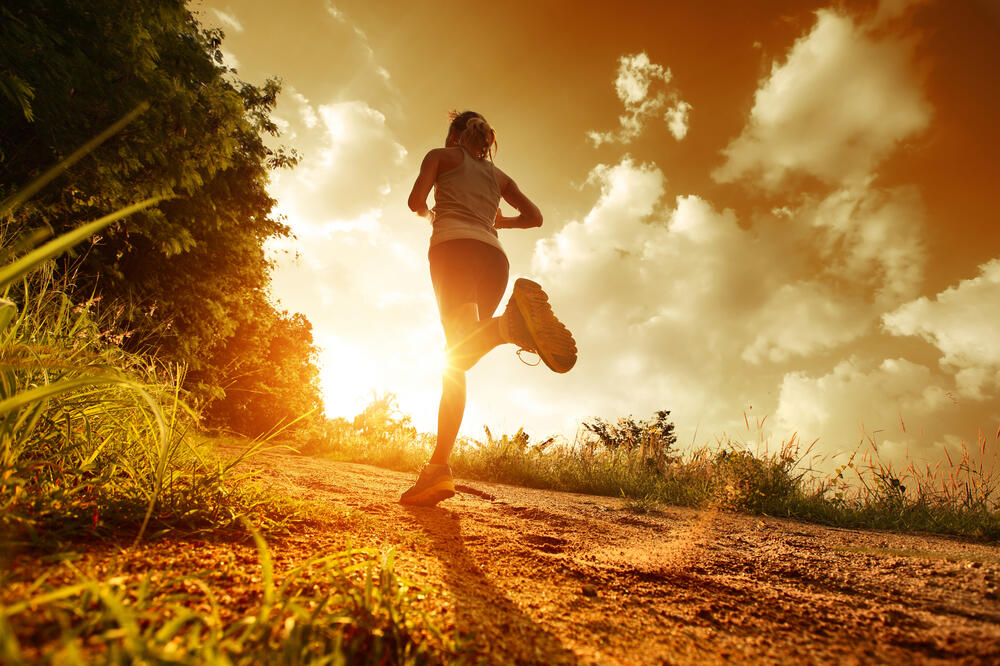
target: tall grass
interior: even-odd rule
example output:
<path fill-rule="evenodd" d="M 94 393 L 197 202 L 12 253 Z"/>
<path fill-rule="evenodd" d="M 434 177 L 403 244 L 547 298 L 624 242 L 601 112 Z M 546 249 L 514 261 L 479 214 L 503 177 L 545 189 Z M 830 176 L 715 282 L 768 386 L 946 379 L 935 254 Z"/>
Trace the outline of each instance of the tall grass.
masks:
<path fill-rule="evenodd" d="M 1000 468 L 995 448 L 990 450 L 986 436 L 980 431 L 977 436 L 976 451 L 971 451 L 963 440 L 955 458 L 946 448 L 935 465 L 925 464 L 922 468 L 910 460 L 901 468 L 881 459 L 873 436 L 866 435 L 859 448 L 823 482 L 824 496 L 850 523 L 863 524 L 874 522 L 891 529 L 918 529 L 926 531 L 976 536 L 996 540 L 1000 539 Z"/>
<path fill-rule="evenodd" d="M 373 396 L 371 402 L 352 420 L 341 418 L 331 419 L 326 422 L 325 431 L 299 448 L 302 453 L 327 456 L 339 460 L 362 462 L 402 471 L 416 470 L 427 461 L 434 444 L 434 436 L 417 432 L 409 416 L 399 411 L 393 393 Z"/>
<path fill-rule="evenodd" d="M 273 505 L 251 488 L 225 487 L 236 460 L 220 464 L 199 446 L 193 415 L 184 403 L 182 393 L 183 369 L 165 366 L 148 357 L 126 353 L 111 340 L 94 302 L 77 304 L 70 300 L 68 278 L 58 283 L 48 259 L 86 236 L 77 230 L 6 264 L 0 271 L 2 293 L 0 331 L 0 550 L 88 534 L 113 535 L 125 530 L 138 539 L 151 523 L 155 528 L 222 526 L 259 506 Z M 3 247 L 14 248 L 32 243 L 8 242 Z M 7 239 L 17 238 L 8 226 Z"/>
<path fill-rule="evenodd" d="M 203 445 L 193 415 L 183 402 L 183 369 L 162 365 L 147 357 L 130 354 L 109 341 L 94 303 L 74 304 L 48 268 L 42 268 L 10 295 L 18 301 L 18 312 L 0 336 L 0 397 L 7 401 L 47 388 L 49 395 L 7 411 L 0 422 L 0 540 L 7 548 L 80 536 L 138 535 L 146 523 L 158 530 L 174 527 L 197 528 L 231 526 L 240 514 L 257 513 L 256 508 L 273 505 L 261 490 L 242 483 L 232 470 L 238 460 L 218 462 Z"/>
<path fill-rule="evenodd" d="M 523 486 L 622 497 L 630 510 L 648 511 L 657 503 L 796 518 L 837 526 L 933 532 L 1000 541 L 999 466 L 986 461 L 990 454 L 985 437 L 980 436 L 977 457 L 964 448 L 960 458 L 921 469 L 910 463 L 901 471 L 879 458 L 873 442 L 830 475 L 815 472 L 811 444 L 800 442 L 796 435 L 773 446 L 761 422 L 752 425 L 747 418 L 748 438 L 721 437 L 709 444 L 678 450 L 658 415 L 644 422 L 628 418 L 602 432 L 594 428 L 582 430 L 573 442 L 554 437 L 532 443 L 524 431 L 496 436 L 486 428 L 483 440 L 460 439 L 450 461 L 456 476 Z M 417 434 L 406 417 L 391 409 L 368 409 L 351 422 L 342 419 L 319 450 L 337 459 L 368 463 L 412 472 L 427 460 L 433 444 L 432 436 Z"/>
<path fill-rule="evenodd" d="M 209 572 L 173 575 L 168 572 L 150 572 L 138 579 L 120 576 L 97 581 L 78 571 L 78 583 L 49 589 L 42 578 L 31 585 L 28 598 L 0 607 L 0 661 L 9 664 L 36 663 L 85 664 L 165 663 L 253 665 L 266 664 L 419 664 L 461 661 L 465 644 L 439 631 L 413 602 L 423 590 L 396 574 L 393 551 L 382 554 L 370 548 L 353 548 L 305 562 L 278 577 L 264 540 L 254 531 L 261 568 L 229 572 L 222 583 Z M 237 606 L 224 607 L 221 598 L 238 597 Z"/>

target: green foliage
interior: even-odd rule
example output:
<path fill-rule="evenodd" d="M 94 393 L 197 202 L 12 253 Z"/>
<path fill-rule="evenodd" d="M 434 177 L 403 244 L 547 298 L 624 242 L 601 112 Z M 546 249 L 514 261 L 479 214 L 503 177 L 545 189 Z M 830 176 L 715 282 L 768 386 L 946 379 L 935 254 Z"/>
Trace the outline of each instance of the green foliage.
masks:
<path fill-rule="evenodd" d="M 126 527 L 138 534 L 149 518 L 154 528 L 228 526 L 239 516 L 265 505 L 263 494 L 251 484 L 238 485 L 233 470 L 236 460 L 218 464 L 199 443 L 192 429 L 192 418 L 181 399 L 181 372 L 127 352 L 113 344 L 94 301 L 76 305 L 48 270 L 43 269 L 8 295 L 14 299 L 5 310 L 11 314 L 0 337 L 0 534 L 7 549 L 27 540 L 59 541 L 77 534 L 113 534 Z"/>
<path fill-rule="evenodd" d="M 586 431 L 596 436 L 602 445 L 609 450 L 622 449 L 632 451 L 638 448 L 647 448 L 647 457 L 668 459 L 670 448 L 677 442 L 673 423 L 669 421 L 670 411 L 661 410 L 654 413 L 653 417 L 645 421 L 637 421 L 631 416 L 620 419 L 613 425 L 599 418 L 584 421 L 582 425 Z"/>
<path fill-rule="evenodd" d="M 371 549 L 350 549 L 308 561 L 277 578 L 265 542 L 255 532 L 262 572 L 256 584 L 248 571 L 227 570 L 227 582 L 256 587 L 253 604 L 237 618 L 227 619 L 218 600 L 226 590 L 218 590 L 212 572 L 166 577 L 150 574 L 135 582 L 122 577 L 99 581 L 81 575 L 78 584 L 53 588 L 46 585 L 43 577 L 32 585 L 32 598 L 0 609 L 0 656 L 9 664 L 29 663 L 28 654 L 38 654 L 46 661 L 68 664 L 176 663 L 193 664 L 370 664 L 391 665 L 441 663 L 461 656 L 462 646 L 443 634 L 412 604 L 422 591 L 395 573 L 393 551 L 382 555 Z M 32 653 L 20 646 L 31 643 Z"/>
<path fill-rule="evenodd" d="M 0 7 L 0 190 L 0 194 L 18 189 L 132 108 L 148 103 L 148 110 L 68 172 L 60 174 L 57 185 L 36 195 L 18 215 L 24 229 L 51 225 L 59 232 L 146 197 L 170 197 L 167 201 L 108 229 L 85 252 L 73 289 L 81 301 L 96 293 L 122 311 L 115 320 L 124 348 L 188 366 L 186 386 L 202 404 L 228 398 L 223 386 L 232 384 L 235 374 L 260 373 L 258 368 L 233 368 L 232 359 L 238 351 L 258 352 L 233 338 L 252 329 L 303 331 L 303 326 L 269 304 L 267 294 L 271 264 L 262 247 L 266 239 L 288 235 L 288 228 L 271 213 L 275 203 L 266 190 L 269 169 L 293 166 L 297 157 L 264 141 L 278 129 L 270 118 L 280 87 L 275 79 L 257 87 L 239 80 L 221 64 L 221 32 L 202 30 L 181 0 L 95 0 L 84 3 L 61 0 L 43 0 Z M 316 382 L 304 381 L 301 393 L 289 402 L 290 385 L 255 387 L 254 409 L 271 413 L 275 423 L 298 416 L 290 410 L 316 401 Z M 294 375 L 299 364 L 312 362 L 309 351 L 282 356 L 270 348 L 266 363 L 281 370 L 274 377 Z M 247 411 L 246 387 L 237 384 L 232 406 L 217 408 L 218 415 Z M 242 418 L 239 430 L 250 431 Z"/>
<path fill-rule="evenodd" d="M 88 529 L 136 524 L 138 542 L 153 517 L 166 524 L 201 522 L 218 525 L 226 512 L 230 521 L 238 515 L 238 508 L 251 508 L 246 491 L 224 501 L 223 479 L 238 459 L 224 466 L 204 458 L 189 436 L 190 412 L 181 399 L 182 372 L 130 354 L 109 341 L 100 317 L 92 316 L 93 299 L 79 307 L 68 295 L 71 279 L 64 274 L 60 283 L 53 278 L 51 260 L 118 220 L 146 209 L 161 199 L 155 197 L 85 224 L 35 248 L 48 234 L 41 232 L 18 234 L 15 226 L 5 227 L 10 242 L 0 244 L 0 256 L 7 262 L 0 269 L 0 482 L 0 534 L 4 550 L 18 545 L 20 539 L 59 538 Z M 33 193 L 142 112 L 141 106 L 25 188 Z M 18 212 L 28 196 L 18 193 L 0 202 L 4 216 Z"/>
<path fill-rule="evenodd" d="M 756 455 L 747 450 L 724 449 L 715 454 L 711 464 L 712 470 L 717 479 L 715 494 L 724 508 L 755 514 L 782 515 L 789 504 L 804 496 L 802 479 L 803 473 L 797 471 L 800 460 L 793 440 L 782 446 L 778 453 L 767 455 Z"/>
<path fill-rule="evenodd" d="M 209 402 L 205 410 L 207 424 L 226 428 L 251 437 L 261 436 L 304 415 L 311 415 L 290 427 L 297 438 L 307 441 L 316 436 L 315 427 L 322 404 L 318 382 L 317 349 L 313 341 L 310 322 L 300 314 L 276 313 L 270 303 L 259 296 L 244 304 L 249 317 L 240 322 L 236 334 L 226 341 L 214 357 L 215 372 L 221 375 L 214 380 L 225 391 L 225 399 Z"/>

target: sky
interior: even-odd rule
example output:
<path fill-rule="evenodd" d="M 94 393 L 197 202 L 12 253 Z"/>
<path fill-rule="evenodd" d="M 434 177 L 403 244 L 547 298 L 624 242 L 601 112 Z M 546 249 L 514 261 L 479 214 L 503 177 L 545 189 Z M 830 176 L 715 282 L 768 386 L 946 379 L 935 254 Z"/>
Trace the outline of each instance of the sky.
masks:
<path fill-rule="evenodd" d="M 685 2 L 533 2 L 455 3 L 289 0 L 278 9 L 268 0 L 195 0 L 188 5 L 204 25 L 224 29 L 224 59 L 247 82 L 280 76 L 284 88 L 273 117 L 283 130 L 280 142 L 302 154 L 297 168 L 273 173 L 270 190 L 295 237 L 271 244 L 277 262 L 271 291 L 283 308 L 304 313 L 314 326 L 327 415 L 352 417 L 376 394 L 392 393 L 421 430 L 434 431 L 444 342 L 427 270 L 428 223 L 408 211 L 406 199 L 424 153 L 443 144 L 449 109 L 480 111 L 498 131 L 497 162 L 545 214 L 541 229 L 501 231 L 513 278 L 525 275 L 541 283 L 578 342 L 579 362 L 566 376 L 521 363 L 511 345 L 495 350 L 470 372 L 464 435 L 525 430 L 537 439 L 560 433 L 572 438 L 584 418 L 650 417 L 655 410 L 670 409 L 682 445 L 753 439 L 764 430 L 776 445 L 794 434 L 817 454 L 849 453 L 870 438 L 885 461 L 931 462 L 987 437 L 989 457 L 1000 447 L 1000 209 L 997 200 L 1000 99 L 1000 4 L 994 0 L 823 2 L 804 0 Z"/>

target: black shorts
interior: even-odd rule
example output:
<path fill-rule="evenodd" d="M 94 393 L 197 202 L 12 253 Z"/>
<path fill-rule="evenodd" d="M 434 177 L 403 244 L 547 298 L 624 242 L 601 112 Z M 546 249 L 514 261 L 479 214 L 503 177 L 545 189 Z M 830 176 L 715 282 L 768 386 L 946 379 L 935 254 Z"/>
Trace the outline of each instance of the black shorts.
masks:
<path fill-rule="evenodd" d="M 480 321 L 492 317 L 506 289 L 509 273 L 509 264 L 504 251 L 484 242 L 472 239 L 457 239 L 444 242 L 431 247 L 428 254 L 431 280 L 437 301 L 442 324 L 456 307 L 469 303 L 477 303 Z"/>

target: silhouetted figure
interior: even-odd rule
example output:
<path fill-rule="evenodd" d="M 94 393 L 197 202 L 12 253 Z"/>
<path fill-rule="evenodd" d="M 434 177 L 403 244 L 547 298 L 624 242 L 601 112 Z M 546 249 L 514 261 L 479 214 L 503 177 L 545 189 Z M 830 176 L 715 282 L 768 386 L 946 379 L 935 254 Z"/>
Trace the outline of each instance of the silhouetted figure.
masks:
<path fill-rule="evenodd" d="M 501 317 L 492 317 L 505 291 L 509 275 L 509 264 L 496 229 L 534 228 L 542 225 L 542 215 L 537 206 L 521 192 L 516 183 L 492 162 L 497 143 L 494 130 L 480 113 L 469 111 L 452 114 L 444 148 L 433 149 L 426 154 L 408 200 L 410 209 L 431 221 L 433 228 L 428 255 L 431 278 L 447 343 L 447 365 L 443 375 L 436 448 L 428 464 L 424 467 L 415 485 L 404 493 L 399 501 L 408 504 L 432 505 L 455 494 L 448 461 L 463 417 L 466 399 L 465 372 L 494 347 L 508 342 L 537 353 L 551 370 L 566 373 L 576 362 L 576 347 L 572 335 L 554 315 L 539 284 L 523 278 L 516 281 L 510 301 Z M 504 217 L 498 207 L 501 198 L 520 212 L 516 217 Z M 434 187 L 435 208 L 427 208 L 427 198 Z"/>

